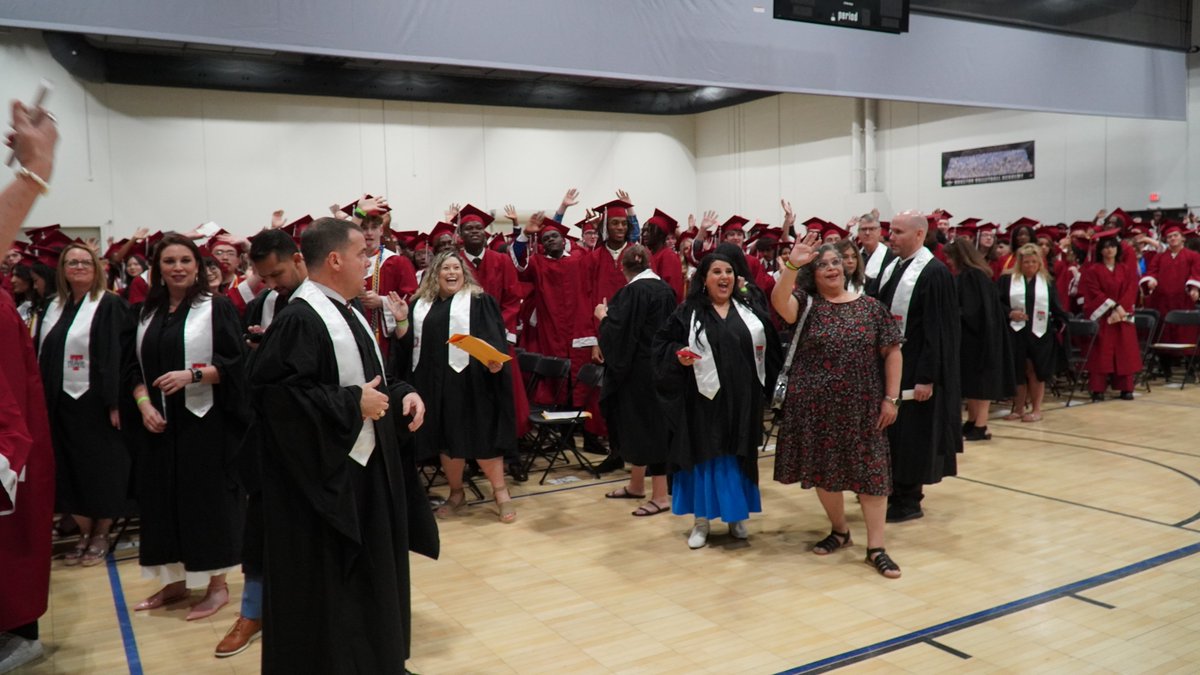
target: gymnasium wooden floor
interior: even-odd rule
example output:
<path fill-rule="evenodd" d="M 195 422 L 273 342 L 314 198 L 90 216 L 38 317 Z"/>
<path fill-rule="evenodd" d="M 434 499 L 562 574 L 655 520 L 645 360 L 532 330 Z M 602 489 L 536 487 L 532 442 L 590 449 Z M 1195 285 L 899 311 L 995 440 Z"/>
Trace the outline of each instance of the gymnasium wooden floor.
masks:
<path fill-rule="evenodd" d="M 1049 407 L 1039 424 L 992 422 L 993 441 L 969 444 L 960 459 L 960 476 L 927 489 L 924 519 L 888 527 L 888 550 L 903 568 L 902 580 L 885 580 L 863 563 L 865 530 L 849 496 L 854 547 L 820 559 L 807 550 L 829 530 L 814 493 L 773 483 L 770 452 L 761 461 L 764 513 L 752 517 L 749 543 L 734 542 L 717 523 L 709 547 L 691 552 L 684 543 L 691 519 L 666 515 L 636 519 L 628 516 L 636 502 L 603 499 L 620 479 L 517 486 L 519 517 L 515 525 L 500 525 L 490 502 L 473 507 L 464 518 L 442 523 L 443 558 L 436 562 L 414 556 L 414 656 L 408 666 L 418 673 L 795 673 L 839 669 L 848 672 L 1197 672 L 1200 665 L 1200 426 L 1200 386 L 1158 387 L 1132 401 Z M 211 651 L 235 618 L 242 580 L 231 574 L 232 603 L 211 619 L 187 624 L 184 608 L 134 614 L 124 609 L 157 589 L 141 578 L 135 558 L 92 568 L 65 568 L 54 562 L 51 607 L 41 625 L 49 655 L 26 673 L 258 673 L 259 643 L 231 659 L 215 660 Z"/>

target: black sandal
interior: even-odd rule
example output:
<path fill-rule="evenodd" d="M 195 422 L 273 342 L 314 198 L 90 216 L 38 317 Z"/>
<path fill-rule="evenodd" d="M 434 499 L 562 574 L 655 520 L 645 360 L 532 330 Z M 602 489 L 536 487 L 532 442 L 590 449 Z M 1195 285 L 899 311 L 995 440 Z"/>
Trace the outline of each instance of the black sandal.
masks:
<path fill-rule="evenodd" d="M 851 545 L 851 536 L 849 531 L 843 532 L 838 532 L 832 529 L 830 534 L 826 537 L 813 545 L 813 552 L 817 555 L 828 555 L 840 549 Z"/>
<path fill-rule="evenodd" d="M 890 557 L 886 552 L 884 548 L 867 548 L 866 563 L 875 567 L 879 574 L 887 578 L 899 578 L 899 575 L 892 577 L 885 574 L 890 571 L 900 572 L 900 568 Z M 873 559 L 871 554 L 875 554 Z"/>

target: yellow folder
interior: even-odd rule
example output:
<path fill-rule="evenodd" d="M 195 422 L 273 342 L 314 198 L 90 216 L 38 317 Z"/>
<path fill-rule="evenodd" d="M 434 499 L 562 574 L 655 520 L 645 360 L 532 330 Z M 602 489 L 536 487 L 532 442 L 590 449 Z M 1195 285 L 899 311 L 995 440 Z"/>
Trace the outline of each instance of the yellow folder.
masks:
<path fill-rule="evenodd" d="M 483 363 L 493 362 L 504 363 L 512 359 L 509 355 L 501 352 L 488 343 L 473 336 L 465 334 L 454 334 L 448 339 L 447 343 L 462 350 Z"/>

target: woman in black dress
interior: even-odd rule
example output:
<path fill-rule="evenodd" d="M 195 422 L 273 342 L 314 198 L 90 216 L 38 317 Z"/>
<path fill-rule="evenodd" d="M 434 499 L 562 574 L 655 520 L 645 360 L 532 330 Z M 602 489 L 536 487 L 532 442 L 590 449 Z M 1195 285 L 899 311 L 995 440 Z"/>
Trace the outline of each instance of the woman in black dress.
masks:
<path fill-rule="evenodd" d="M 134 384 L 133 396 L 148 434 L 144 451 L 140 452 L 135 481 L 141 519 L 140 561 L 144 576 L 159 579 L 162 589 L 134 607 L 138 610 L 153 609 L 188 597 L 188 588 L 208 587 L 204 597 L 186 617 L 191 621 L 212 615 L 229 601 L 225 573 L 236 569 L 241 560 L 244 497 L 236 478 L 236 450 L 245 430 L 245 411 L 242 332 L 236 311 L 228 298 L 208 294 L 199 251 L 191 240 L 171 232 L 160 241 L 152 261 L 150 291 L 138 317 L 129 377 Z"/>
<path fill-rule="evenodd" d="M 1055 373 L 1056 328 L 1068 319 L 1059 306 L 1054 286 L 1051 282 L 1040 248 L 1034 243 L 1022 245 L 1014 254 L 1015 262 L 1011 270 L 1001 278 L 999 288 L 1001 300 L 1008 318 L 1013 356 L 1013 374 L 1018 383 L 1011 413 L 1003 418 L 1009 421 L 1036 422 L 1042 419 L 1041 407 L 1045 391 L 1045 381 Z M 1027 402 L 1031 408 L 1031 412 L 1025 412 Z"/>
<path fill-rule="evenodd" d="M 517 515 L 505 482 L 503 459 L 507 451 L 515 450 L 516 437 L 511 365 L 494 361 L 483 363 L 461 350 L 446 343 L 453 334 L 460 333 L 479 338 L 504 354 L 508 350 L 505 325 L 497 302 L 484 292 L 455 250 L 439 253 L 424 273 L 410 309 L 399 297 L 390 299 L 398 321 L 397 334 L 402 338 L 401 347 L 412 351 L 412 383 L 421 394 L 426 406 L 425 422 L 416 434 L 419 459 L 439 457 L 451 491 L 445 504 L 437 510 L 440 518 L 462 513 L 467 507 L 462 478 L 467 459 L 475 460 L 489 479 L 502 523 L 513 523 Z"/>
<path fill-rule="evenodd" d="M 773 306 L 784 321 L 795 325 L 808 306 L 808 315 L 794 340 L 798 340 L 783 407 L 775 466 L 775 480 L 785 484 L 800 482 L 804 488 L 814 487 L 831 525 L 831 533 L 813 546 L 813 553 L 824 556 L 852 544 L 842 492 L 857 492 L 867 527 L 867 563 L 889 579 L 902 574 L 884 548 L 885 515 L 892 482 L 889 439 L 886 431 L 898 415 L 902 366 L 901 333 L 887 308 L 877 300 L 846 287 L 846 274 L 840 242 L 813 249 L 818 234 L 812 232 L 792 247 L 772 296 Z M 803 274 L 797 285 L 797 271 Z"/>
<path fill-rule="evenodd" d="M 991 401 L 1007 399 L 1013 395 L 1015 388 L 1006 312 L 1001 302 L 996 285 L 991 278 L 991 269 L 978 249 L 968 240 L 960 237 L 949 243 L 944 250 L 951 271 L 955 276 L 962 326 L 960 369 L 962 396 L 966 404 L 968 418 L 963 429 L 965 441 L 987 440 L 991 438 L 988 428 L 988 415 Z"/>
<path fill-rule="evenodd" d="M 704 257 L 689 287 L 689 295 L 654 338 L 655 381 L 665 415 L 669 439 L 669 463 L 672 474 L 672 511 L 678 515 L 695 514 L 688 545 L 694 549 L 705 546 L 713 517 L 726 521 L 734 538 L 747 539 L 749 513 L 762 511 L 758 484 L 758 449 L 762 442 L 764 395 L 772 390 L 781 362 L 779 339 L 765 309 L 739 292 L 733 260 L 719 252 Z"/>
<path fill-rule="evenodd" d="M 105 279 L 96 252 L 81 243 L 68 244 L 61 254 L 57 276 L 58 297 L 48 307 L 37 338 L 40 368 L 45 389 L 56 459 L 56 511 L 72 515 L 81 532 L 77 547 L 65 556 L 65 564 L 91 566 L 102 563 L 109 550 L 108 534 L 114 518 L 125 514 L 132 461 L 121 432 L 120 395 L 122 388 L 122 358 L 131 338 L 132 325 L 127 304 L 116 295 L 104 290 Z"/>

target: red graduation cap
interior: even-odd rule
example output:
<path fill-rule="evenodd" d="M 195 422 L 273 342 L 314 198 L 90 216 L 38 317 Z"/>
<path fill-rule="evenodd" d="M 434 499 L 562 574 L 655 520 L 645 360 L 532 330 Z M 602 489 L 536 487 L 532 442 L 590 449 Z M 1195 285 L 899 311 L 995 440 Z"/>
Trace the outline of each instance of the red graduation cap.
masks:
<path fill-rule="evenodd" d="M 723 239 L 729 232 L 735 231 L 745 233 L 744 227 L 750 220 L 738 215 L 733 215 L 719 227 L 719 231 Z"/>
<path fill-rule="evenodd" d="M 1122 209 L 1118 207 L 1119 208 L 1114 209 L 1105 220 L 1115 217 L 1121 221 L 1123 227 L 1129 227 L 1133 222 L 1132 217 Z"/>
<path fill-rule="evenodd" d="M 55 248 L 60 250 L 74 241 L 55 226 L 56 229 L 51 230 L 41 235 L 36 239 L 31 240 L 34 245 L 41 247 L 46 247 Z"/>
<path fill-rule="evenodd" d="M 936 220 L 941 220 L 943 219 L 948 220 L 953 218 L 953 214 L 941 208 L 936 208 L 932 213 L 930 217 Z"/>
<path fill-rule="evenodd" d="M 998 225 L 994 223 L 989 222 L 977 225 L 977 231 L 981 233 L 989 231 L 994 231 L 998 230 Z"/>
<path fill-rule="evenodd" d="M 569 235 L 569 228 L 561 223 L 552 219 L 546 219 L 543 222 L 540 234 L 543 234 L 548 231 L 556 231 L 566 239 Z"/>
<path fill-rule="evenodd" d="M 452 224 L 444 222 L 438 222 L 429 233 L 428 237 L 428 241 L 431 246 L 435 244 L 444 235 L 449 235 L 455 239 L 457 228 Z"/>
<path fill-rule="evenodd" d="M 575 226 L 583 232 L 596 231 L 597 229 L 598 217 L 593 216 L 577 222 Z"/>
<path fill-rule="evenodd" d="M 819 231 L 823 229 L 828 222 L 818 217 L 811 217 L 801 223 L 806 227 L 808 231 Z"/>
<path fill-rule="evenodd" d="M 392 232 L 398 244 L 406 248 L 411 249 L 417 238 L 420 233 L 415 230 L 409 230 L 405 231 L 400 231 Z"/>
<path fill-rule="evenodd" d="M 46 247 L 34 245 L 29 247 L 27 251 L 22 254 L 28 256 L 35 261 L 52 268 L 57 268 L 60 255 L 63 247 Z"/>
<path fill-rule="evenodd" d="M 1038 226 L 1040 222 L 1031 218 L 1023 216 L 1010 224 L 1008 230 L 1011 232 L 1019 227 L 1026 226 L 1033 228 Z"/>
<path fill-rule="evenodd" d="M 963 238 L 974 239 L 979 229 L 975 224 L 971 223 L 972 224 L 960 224 L 952 228 L 951 231 L 959 238 Z"/>
<path fill-rule="evenodd" d="M 882 238 L 886 239 L 890 237 L 890 221 L 880 221 L 879 224 Z"/>
<path fill-rule="evenodd" d="M 624 200 L 616 199 L 595 207 L 593 211 L 601 215 L 603 224 L 606 224 L 609 219 L 616 218 L 628 218 L 628 209 L 633 208 L 633 204 Z"/>
<path fill-rule="evenodd" d="M 43 239 L 53 233 L 60 233 L 60 224 L 53 224 L 47 226 L 36 228 L 31 228 L 25 232 L 31 243 L 37 245 L 43 243 Z"/>
<path fill-rule="evenodd" d="M 19 252 L 23 252 L 27 250 L 29 246 L 29 244 L 25 242 L 14 240 L 10 246 L 10 250 L 15 250 Z"/>
<path fill-rule="evenodd" d="M 341 211 L 346 214 L 352 216 L 355 208 L 359 203 L 360 199 L 357 199 L 352 202 L 342 207 Z M 391 207 L 385 206 L 375 215 L 380 215 L 391 211 Z M 368 199 L 374 198 L 372 194 L 368 194 L 364 197 Z"/>
<path fill-rule="evenodd" d="M 430 248 L 429 237 L 426 233 L 419 233 L 412 241 L 412 247 L 414 251 L 426 250 Z"/>
<path fill-rule="evenodd" d="M 488 248 L 493 251 L 500 252 L 507 242 L 507 238 L 502 234 L 495 234 L 488 243 Z"/>
<path fill-rule="evenodd" d="M 314 222 L 314 218 L 307 214 L 279 228 L 294 239 L 298 240 L 302 235 L 304 230 Z"/>
<path fill-rule="evenodd" d="M 1062 237 L 1062 232 L 1057 226 L 1049 225 L 1041 226 L 1035 229 L 1035 239 L 1038 238 L 1045 237 L 1053 241 L 1056 241 Z"/>
<path fill-rule="evenodd" d="M 849 237 L 849 232 L 833 223 L 827 221 L 821 230 L 821 239 L 824 240 L 830 235 L 837 234 L 842 239 Z"/>
<path fill-rule="evenodd" d="M 470 204 L 466 204 L 459 212 L 456 218 L 456 222 L 460 227 L 467 222 L 476 221 L 482 223 L 484 227 L 488 226 L 494 221 L 494 217 L 490 214 Z"/>
<path fill-rule="evenodd" d="M 760 235 L 760 238 L 766 240 L 773 240 L 777 241 L 781 239 L 783 235 L 783 231 L 782 227 L 764 227 Z"/>
<path fill-rule="evenodd" d="M 113 243 L 106 249 L 101 257 L 104 259 L 108 259 L 112 257 L 129 241 L 127 237 Z"/>
<path fill-rule="evenodd" d="M 653 215 L 647 220 L 647 224 L 653 224 L 666 235 L 671 235 L 676 233 L 678 226 L 678 221 L 667 214 L 656 208 Z"/>
<path fill-rule="evenodd" d="M 1161 234 L 1163 238 L 1175 231 L 1178 231 L 1187 235 L 1187 229 L 1184 223 L 1176 221 L 1166 221 L 1161 230 Z"/>
<path fill-rule="evenodd" d="M 694 239 L 698 236 L 699 232 L 699 227 L 696 225 L 692 225 L 686 230 L 682 232 L 678 235 L 678 240 L 689 239 Z"/>
<path fill-rule="evenodd" d="M 963 220 L 958 223 L 958 227 L 969 226 L 977 226 L 981 222 L 980 218 L 971 217 Z"/>

